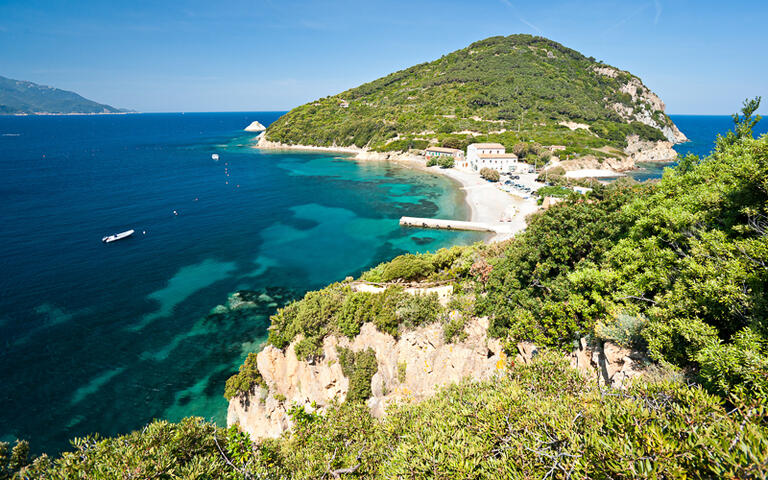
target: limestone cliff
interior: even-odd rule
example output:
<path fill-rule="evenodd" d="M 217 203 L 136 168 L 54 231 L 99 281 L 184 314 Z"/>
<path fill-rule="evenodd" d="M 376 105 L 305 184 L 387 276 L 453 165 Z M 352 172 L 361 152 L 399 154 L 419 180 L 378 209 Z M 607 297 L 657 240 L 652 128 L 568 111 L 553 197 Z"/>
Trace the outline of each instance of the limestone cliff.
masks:
<path fill-rule="evenodd" d="M 373 324 L 364 324 L 359 334 L 353 339 L 331 336 L 326 338 L 323 345 L 324 357 L 316 362 L 300 361 L 293 352 L 297 339 L 283 351 L 269 345 L 258 354 L 258 368 L 267 388 L 258 387 L 247 395 L 239 395 L 230 401 L 227 418 L 228 425 L 237 424 L 254 438 L 278 437 L 292 426 L 288 412 L 293 404 L 322 409 L 335 401 L 343 402 L 349 387 L 349 380 L 344 376 L 339 360 L 339 349 L 348 348 L 356 352 L 373 348 L 379 369 L 371 380 L 372 395 L 367 402 L 373 416 L 381 417 L 391 402 L 418 400 L 433 394 L 442 386 L 458 382 L 466 378 L 477 380 L 487 379 L 516 364 L 529 363 L 538 352 L 537 346 L 526 342 L 518 344 L 515 359 L 510 358 L 503 350 L 500 342 L 487 336 L 488 318 L 476 318 L 466 323 L 463 340 L 451 344 L 445 341 L 441 324 L 437 323 L 406 332 L 398 339 L 377 330 Z M 591 346 L 582 340 L 580 347 L 571 354 L 571 364 L 588 377 L 592 377 L 601 384 L 620 387 L 626 378 L 636 375 L 637 357 L 630 351 L 611 344 Z"/>
<path fill-rule="evenodd" d="M 627 145 L 625 151 L 635 163 L 642 162 L 669 162 L 674 161 L 677 157 L 677 153 L 673 148 L 674 143 L 670 141 L 665 141 L 653 142 L 640 140 L 638 136 L 634 135 L 627 138 Z"/>
<path fill-rule="evenodd" d="M 619 91 L 631 97 L 631 103 L 611 103 L 610 107 L 625 121 L 637 121 L 660 130 L 672 144 L 687 142 L 686 136 L 664 115 L 666 106 L 660 97 L 643 85 L 640 79 L 631 75 L 628 80 L 620 87 Z M 594 67 L 595 73 L 612 78 L 618 78 L 620 73 L 618 69 L 608 66 Z M 605 101 L 609 100 L 606 96 Z"/>
<path fill-rule="evenodd" d="M 433 394 L 440 386 L 461 381 L 465 377 L 484 380 L 506 366 L 505 355 L 498 340 L 487 339 L 487 319 L 469 321 L 465 329 L 466 339 L 456 343 L 445 343 L 442 326 L 438 323 L 406 332 L 398 339 L 379 331 L 370 323 L 363 325 L 360 334 L 351 340 L 345 337 L 327 337 L 323 343 L 324 358 L 316 363 L 300 361 L 294 353 L 295 340 L 284 352 L 269 345 L 258 354 L 258 368 L 267 386 L 246 396 L 239 396 L 230 401 L 227 419 L 229 425 L 236 423 L 254 438 L 278 436 L 291 426 L 286 410 L 293 404 L 310 406 L 313 402 L 321 409 L 335 400 L 340 402 L 344 400 L 349 384 L 341 369 L 337 347 L 345 347 L 357 351 L 374 348 L 379 369 L 371 381 L 372 395 L 367 404 L 374 416 L 382 416 L 389 402 L 421 398 Z"/>

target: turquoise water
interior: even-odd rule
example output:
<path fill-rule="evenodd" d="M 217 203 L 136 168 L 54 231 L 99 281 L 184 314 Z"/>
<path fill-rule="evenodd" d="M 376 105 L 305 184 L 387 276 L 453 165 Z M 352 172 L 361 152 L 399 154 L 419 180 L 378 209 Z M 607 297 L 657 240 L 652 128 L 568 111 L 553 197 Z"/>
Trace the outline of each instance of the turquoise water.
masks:
<path fill-rule="evenodd" d="M 446 178 L 382 162 L 358 162 L 331 154 L 267 153 L 252 149 L 253 135 L 241 131 L 250 121 L 273 122 L 279 113 L 249 113 L 47 117 L 0 117 L 0 267 L 0 440 L 27 438 L 35 451 L 55 452 L 67 447 L 69 438 L 94 432 L 109 435 L 132 431 L 154 418 L 176 420 L 193 414 L 225 423 L 226 402 L 222 397 L 224 383 L 249 352 L 257 351 L 265 336 L 269 315 L 285 301 L 368 268 L 401 253 L 431 250 L 457 243 L 469 243 L 484 238 L 478 234 L 402 229 L 397 224 L 401 215 L 466 218 L 468 212 L 457 187 Z M 132 238 L 102 245 L 102 236 L 130 228 L 138 230 Z M 243 308 L 227 309 L 228 296 L 243 289 L 249 301 Z"/>
<path fill-rule="evenodd" d="M 732 117 L 719 115 L 670 115 L 670 117 L 682 132 L 688 137 L 689 141 L 675 146 L 675 151 L 684 156 L 691 153 L 702 158 L 710 154 L 713 149 L 718 134 L 724 135 L 728 131 L 733 129 L 733 122 Z M 676 162 L 671 163 L 647 163 L 638 165 L 640 169 L 630 173 L 631 177 L 639 181 L 643 181 L 661 177 L 664 168 L 674 166 Z M 754 133 L 756 137 L 768 132 L 768 121 L 762 121 L 756 127 Z"/>

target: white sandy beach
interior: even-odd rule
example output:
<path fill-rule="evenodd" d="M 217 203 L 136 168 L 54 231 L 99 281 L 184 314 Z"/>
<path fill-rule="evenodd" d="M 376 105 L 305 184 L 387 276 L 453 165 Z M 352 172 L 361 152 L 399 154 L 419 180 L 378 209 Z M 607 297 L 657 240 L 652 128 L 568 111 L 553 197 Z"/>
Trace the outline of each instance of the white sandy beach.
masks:
<path fill-rule="evenodd" d="M 470 221 L 484 223 L 495 226 L 496 234 L 489 240 L 493 242 L 502 241 L 525 229 L 526 225 L 525 217 L 539 209 L 534 199 L 525 200 L 503 191 L 497 187 L 496 183 L 489 182 L 475 174 L 454 169 L 441 169 L 437 167 L 432 167 L 427 170 L 445 175 L 461 184 L 461 188 L 466 194 L 465 199 L 471 210 Z M 501 222 L 501 218 L 511 218 L 510 222 Z"/>

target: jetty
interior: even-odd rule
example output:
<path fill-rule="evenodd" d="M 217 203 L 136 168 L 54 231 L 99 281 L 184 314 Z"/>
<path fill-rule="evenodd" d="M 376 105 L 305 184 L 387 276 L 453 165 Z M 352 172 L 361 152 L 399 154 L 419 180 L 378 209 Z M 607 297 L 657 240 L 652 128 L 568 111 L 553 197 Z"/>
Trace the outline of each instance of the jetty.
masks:
<path fill-rule="evenodd" d="M 410 227 L 440 229 L 473 231 L 488 232 L 500 234 L 506 234 L 513 233 L 514 229 L 512 225 L 508 223 L 496 222 L 479 222 L 439 219 L 429 218 L 407 217 L 403 216 L 399 222 L 400 226 Z"/>

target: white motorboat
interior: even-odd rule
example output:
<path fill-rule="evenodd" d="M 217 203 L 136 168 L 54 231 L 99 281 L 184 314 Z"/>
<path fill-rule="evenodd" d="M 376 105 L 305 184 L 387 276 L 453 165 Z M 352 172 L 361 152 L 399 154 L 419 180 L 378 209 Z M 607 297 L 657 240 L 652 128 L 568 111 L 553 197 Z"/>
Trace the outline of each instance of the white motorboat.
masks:
<path fill-rule="evenodd" d="M 102 241 L 105 243 L 109 243 L 129 237 L 134 234 L 135 231 L 132 229 L 130 230 L 103 237 Z"/>
<path fill-rule="evenodd" d="M 215 161 L 218 161 L 220 157 L 219 156 L 218 154 L 212 154 L 211 158 Z"/>

